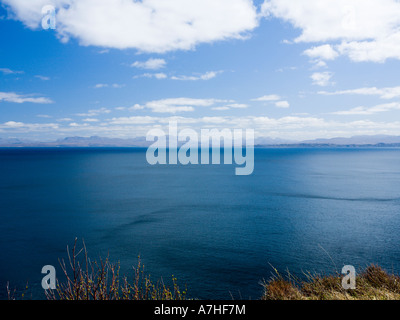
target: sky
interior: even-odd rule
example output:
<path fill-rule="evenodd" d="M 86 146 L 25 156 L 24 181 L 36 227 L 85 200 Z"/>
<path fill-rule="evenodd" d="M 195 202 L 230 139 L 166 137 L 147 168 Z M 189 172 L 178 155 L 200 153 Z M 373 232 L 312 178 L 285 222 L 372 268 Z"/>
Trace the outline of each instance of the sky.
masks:
<path fill-rule="evenodd" d="M 400 2 L 395 0 L 143 0 L 0 0 L 0 139 L 14 138 L 38 141 L 51 141 L 73 136 L 127 138 L 141 137 L 154 128 L 166 128 L 170 121 L 178 121 L 179 128 L 254 129 L 256 136 L 293 140 L 385 134 L 400 135 Z M 48 8 L 49 4 L 56 10 L 50 20 Z M 50 27 L 54 17 L 55 29 Z"/>

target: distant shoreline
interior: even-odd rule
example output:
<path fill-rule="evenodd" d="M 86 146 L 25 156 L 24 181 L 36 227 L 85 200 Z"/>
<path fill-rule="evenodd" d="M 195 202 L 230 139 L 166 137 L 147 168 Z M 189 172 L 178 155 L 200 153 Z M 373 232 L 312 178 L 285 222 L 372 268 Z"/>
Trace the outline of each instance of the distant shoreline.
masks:
<path fill-rule="evenodd" d="M 396 149 L 400 148 L 400 144 L 376 144 L 354 145 L 347 145 L 325 144 L 293 144 L 271 145 L 255 145 L 253 149 L 294 149 L 298 148 L 305 149 L 360 149 L 364 148 L 381 149 Z M 149 147 L 145 146 L 129 146 L 107 145 L 43 145 L 37 144 L 39 145 L 0 145 L 0 149 L 108 149 L 141 149 L 145 150 Z"/>
<path fill-rule="evenodd" d="M 337 137 L 337 138 L 294 141 L 279 139 L 275 138 L 261 137 L 255 139 L 254 144 L 254 148 L 400 148 L 400 136 L 371 135 L 373 136 L 356 136 L 348 138 Z M 0 148 L 149 148 L 153 143 L 153 141 L 147 141 L 146 137 L 126 138 L 111 138 L 95 136 L 87 137 L 81 137 L 77 136 L 63 138 L 52 141 L 36 141 L 27 139 L 9 138 L 0 138 Z M 179 142 L 178 146 L 182 145 L 186 142 Z"/>

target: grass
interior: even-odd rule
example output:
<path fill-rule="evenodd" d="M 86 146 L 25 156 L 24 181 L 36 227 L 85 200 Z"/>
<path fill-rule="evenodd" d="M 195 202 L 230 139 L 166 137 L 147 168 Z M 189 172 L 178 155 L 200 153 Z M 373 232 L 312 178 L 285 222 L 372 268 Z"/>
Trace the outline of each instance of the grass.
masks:
<path fill-rule="evenodd" d="M 108 258 L 104 260 L 96 261 L 92 261 L 89 257 L 83 241 L 83 249 L 77 250 L 77 242 L 76 239 L 72 251 L 67 246 L 68 257 L 68 261 L 60 260 L 61 267 L 65 280 L 61 283 L 57 280 L 56 290 L 46 290 L 46 297 L 50 300 L 186 300 L 186 290 L 181 291 L 177 283 L 177 279 L 172 275 L 172 288 L 167 287 L 164 283 L 162 279 L 155 282 L 152 281 L 149 275 L 145 274 L 144 269 L 139 256 L 137 268 L 133 268 L 133 275 L 130 282 L 127 277 L 121 277 L 119 263 L 115 264 L 111 263 Z"/>
<path fill-rule="evenodd" d="M 165 285 L 162 278 L 154 283 L 146 273 L 139 257 L 137 266 L 133 270 L 133 274 L 129 280 L 126 276 L 121 276 L 119 263 L 111 263 L 108 258 L 97 261 L 93 261 L 89 258 L 84 241 L 81 249 L 77 250 L 77 239 L 71 251 L 67 246 L 68 260 L 59 260 L 64 279 L 60 282 L 57 278 L 55 290 L 44 290 L 48 300 L 187 300 L 187 289 L 181 291 L 174 276 L 172 276 L 171 288 Z M 305 280 L 300 280 L 289 273 L 284 277 L 275 269 L 275 273 L 270 280 L 261 283 L 264 289 L 264 293 L 260 300 L 400 300 L 400 276 L 389 274 L 380 267 L 372 264 L 356 276 L 356 290 L 345 290 L 342 286 L 343 275 L 339 274 L 326 276 L 305 274 Z M 12 293 L 7 285 L 8 300 L 16 300 L 15 289 Z M 19 299 L 24 299 L 25 293 Z M 29 289 L 25 287 L 25 292 Z"/>
<path fill-rule="evenodd" d="M 276 274 L 267 282 L 263 281 L 264 293 L 261 300 L 400 300 L 400 276 L 389 274 L 380 267 L 372 264 L 356 276 L 356 289 L 352 290 L 347 290 L 343 289 L 342 284 L 343 275 L 338 274 L 325 276 L 306 274 L 306 280 L 299 280 L 289 274 L 285 277 L 281 276 L 275 269 Z"/>

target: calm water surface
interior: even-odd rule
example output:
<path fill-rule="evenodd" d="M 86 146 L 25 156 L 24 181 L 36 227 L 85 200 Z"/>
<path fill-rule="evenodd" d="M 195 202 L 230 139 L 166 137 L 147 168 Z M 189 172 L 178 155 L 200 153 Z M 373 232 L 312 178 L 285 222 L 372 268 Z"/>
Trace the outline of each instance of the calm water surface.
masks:
<path fill-rule="evenodd" d="M 43 298 L 40 282 L 42 266 L 52 264 L 61 273 L 57 258 L 65 258 L 66 245 L 72 245 L 75 238 L 84 239 L 92 259 L 109 255 L 112 261 L 120 261 L 123 274 L 131 275 L 131 266 L 136 264 L 139 253 L 153 279 L 164 278 L 166 283 L 172 274 L 183 284 L 187 284 L 189 296 L 204 299 L 230 299 L 232 294 L 235 298 L 256 299 L 263 293 L 259 281 L 270 277 L 273 266 L 284 273 L 286 269 L 299 276 L 305 271 L 333 273 L 347 263 L 359 268 L 376 262 L 390 271 L 400 273 L 400 149 L 257 149 L 255 155 L 255 170 L 252 176 L 234 176 L 234 166 L 151 166 L 146 163 L 145 150 L 136 149 L 0 149 L 0 298 L 6 298 L 5 285 L 9 280 L 12 287 L 24 288 L 28 280 L 31 298 Z"/>

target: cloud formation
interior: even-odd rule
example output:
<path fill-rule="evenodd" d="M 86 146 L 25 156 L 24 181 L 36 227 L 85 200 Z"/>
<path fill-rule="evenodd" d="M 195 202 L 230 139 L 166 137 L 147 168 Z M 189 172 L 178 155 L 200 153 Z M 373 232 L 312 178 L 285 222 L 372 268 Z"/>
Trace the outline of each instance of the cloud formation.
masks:
<path fill-rule="evenodd" d="M 387 112 L 393 110 L 400 110 L 400 104 L 395 102 L 393 103 L 381 104 L 376 106 L 370 107 L 366 107 L 362 106 L 354 108 L 350 110 L 334 112 L 331 114 L 338 115 L 370 115 L 378 113 Z"/>
<path fill-rule="evenodd" d="M 0 92 L 0 102 L 5 102 L 20 103 L 18 104 L 25 103 L 29 102 L 27 103 L 46 104 L 50 104 L 54 102 L 50 99 L 45 97 L 33 97 L 29 95 L 22 95 L 12 92 Z"/>
<path fill-rule="evenodd" d="M 351 60 L 359 62 L 364 61 L 383 62 L 391 58 L 400 59 L 400 2 L 396 0 L 302 0 L 266 0 L 261 8 L 265 17 L 276 17 L 292 24 L 296 29 L 300 30 L 300 34 L 293 42 L 298 43 L 324 43 L 324 45 L 313 47 L 304 53 L 314 58 L 330 60 L 342 55 L 349 57 Z"/>
<path fill-rule="evenodd" d="M 57 34 L 64 42 L 71 38 L 79 39 L 80 45 L 122 49 L 133 48 L 143 52 L 162 53 L 175 50 L 189 50 L 201 43 L 209 43 L 221 40 L 242 38 L 245 34 L 258 26 L 259 19 L 256 8 L 251 0 L 193 0 L 189 2 L 185 0 L 145 0 L 141 1 L 119 0 L 3 0 L 11 9 L 16 18 L 32 29 L 39 28 L 42 17 L 41 10 L 44 5 L 53 5 L 57 10 Z"/>
<path fill-rule="evenodd" d="M 314 85 L 323 86 L 328 86 L 333 84 L 331 81 L 331 79 L 333 75 L 331 72 L 316 72 L 311 75 L 311 79 L 312 79 Z"/>
<path fill-rule="evenodd" d="M 385 88 L 369 87 L 364 87 L 366 88 L 361 88 L 346 90 L 336 91 L 332 92 L 322 91 L 318 92 L 318 94 L 325 95 L 359 95 L 374 96 L 378 96 L 382 99 L 390 99 L 399 98 L 400 96 L 400 87 L 389 87 Z"/>
<path fill-rule="evenodd" d="M 210 80 L 214 78 L 220 73 L 222 72 L 218 71 L 220 72 L 212 71 L 210 71 L 203 74 L 196 76 L 184 76 L 186 75 L 178 76 L 172 76 L 171 78 L 172 80 L 187 81 L 209 80 Z"/>
<path fill-rule="evenodd" d="M 226 102 L 225 100 L 209 99 L 203 99 L 181 98 L 169 98 L 171 99 L 166 99 L 151 101 L 146 103 L 145 107 L 150 109 L 156 113 L 170 113 L 174 114 L 180 112 L 191 112 L 195 110 L 195 107 L 208 107 L 213 105 L 218 102 Z"/>
<path fill-rule="evenodd" d="M 158 59 L 150 58 L 149 60 L 142 62 L 144 61 L 138 61 L 134 62 L 131 66 L 133 67 L 140 68 L 144 69 L 157 70 L 166 66 L 166 61 L 163 59 Z"/>

